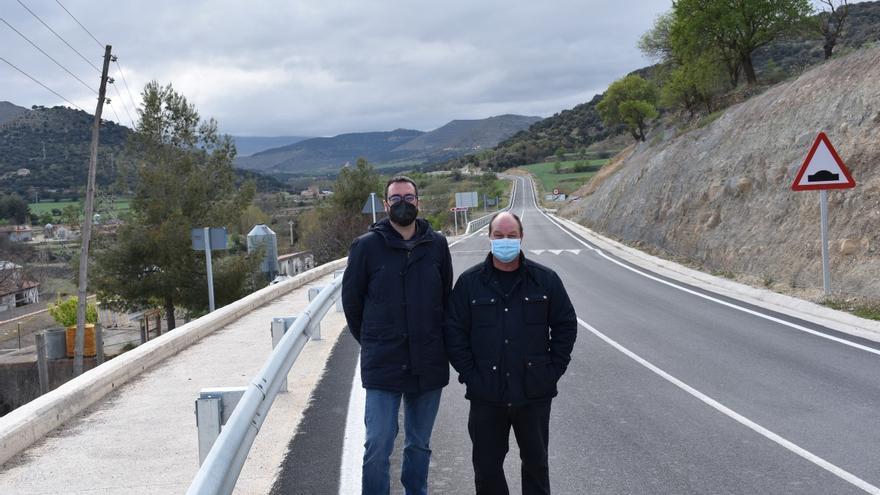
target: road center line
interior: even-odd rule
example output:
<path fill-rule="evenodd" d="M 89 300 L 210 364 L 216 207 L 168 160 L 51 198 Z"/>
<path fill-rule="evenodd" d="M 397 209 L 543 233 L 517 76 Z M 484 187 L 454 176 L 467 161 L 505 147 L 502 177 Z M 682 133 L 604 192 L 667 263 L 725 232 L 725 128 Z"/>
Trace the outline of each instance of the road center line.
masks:
<path fill-rule="evenodd" d="M 715 400 L 690 386 L 654 365 L 643 358 L 607 336 L 578 317 L 578 323 L 586 329 L 619 351 L 669 382 L 723 414 L 812 463 L 824 469 L 868 493 L 880 495 L 880 489 L 843 469 L 833 464 L 739 414 Z"/>

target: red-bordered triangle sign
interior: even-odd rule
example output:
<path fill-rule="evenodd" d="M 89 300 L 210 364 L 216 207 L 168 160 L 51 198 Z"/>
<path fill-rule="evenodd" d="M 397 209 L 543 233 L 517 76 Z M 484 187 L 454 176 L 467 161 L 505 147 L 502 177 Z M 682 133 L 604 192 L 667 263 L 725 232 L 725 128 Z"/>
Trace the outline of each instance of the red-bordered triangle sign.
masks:
<path fill-rule="evenodd" d="M 792 187 L 794 191 L 853 188 L 856 184 L 850 173 L 824 132 L 820 131 L 797 175 Z"/>

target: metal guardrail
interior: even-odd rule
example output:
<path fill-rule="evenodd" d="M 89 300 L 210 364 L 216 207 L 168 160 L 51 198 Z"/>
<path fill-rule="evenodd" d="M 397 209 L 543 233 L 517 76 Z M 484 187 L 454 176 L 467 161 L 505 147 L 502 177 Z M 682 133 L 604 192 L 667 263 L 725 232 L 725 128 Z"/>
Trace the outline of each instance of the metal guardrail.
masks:
<path fill-rule="evenodd" d="M 310 338 L 317 333 L 321 320 L 340 296 L 342 277 L 338 276 L 320 292 L 287 330 L 260 371 L 241 396 L 210 450 L 186 493 L 190 495 L 227 495 L 232 493 L 253 442 L 293 364 Z"/>
<path fill-rule="evenodd" d="M 493 216 L 497 213 L 510 210 L 514 198 L 512 197 L 506 207 L 478 218 L 467 223 L 464 236 L 472 233 L 487 225 Z M 511 192 L 515 191 L 515 185 L 512 181 Z"/>

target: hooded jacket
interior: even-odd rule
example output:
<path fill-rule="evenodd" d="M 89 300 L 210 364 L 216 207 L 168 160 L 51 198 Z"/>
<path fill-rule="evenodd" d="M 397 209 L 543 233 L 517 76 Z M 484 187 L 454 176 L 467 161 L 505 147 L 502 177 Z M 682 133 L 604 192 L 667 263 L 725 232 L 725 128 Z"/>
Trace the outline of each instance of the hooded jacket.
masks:
<path fill-rule="evenodd" d="M 418 393 L 444 387 L 449 381 L 449 367 L 444 344 L 445 307 L 451 290 L 453 273 L 451 257 L 446 239 L 432 230 L 426 220 L 416 218 L 416 233 L 409 242 L 411 249 L 386 217 L 372 225 L 368 231 L 352 242 L 342 285 L 342 302 L 349 330 L 361 346 L 361 374 L 363 387 L 408 393 Z"/>

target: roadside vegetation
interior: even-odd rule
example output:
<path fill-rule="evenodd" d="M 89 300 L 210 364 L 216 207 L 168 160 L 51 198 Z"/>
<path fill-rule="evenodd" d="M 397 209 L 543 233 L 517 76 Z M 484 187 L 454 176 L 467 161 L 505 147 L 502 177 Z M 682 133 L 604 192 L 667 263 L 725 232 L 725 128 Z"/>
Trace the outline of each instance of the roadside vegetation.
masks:
<path fill-rule="evenodd" d="M 561 193 L 570 195 L 588 181 L 609 159 L 590 159 L 588 160 L 575 160 L 559 161 L 551 163 L 541 163 L 526 165 L 518 168 L 529 172 L 538 180 L 539 189 L 545 193 L 549 193 L 557 189 Z"/>

